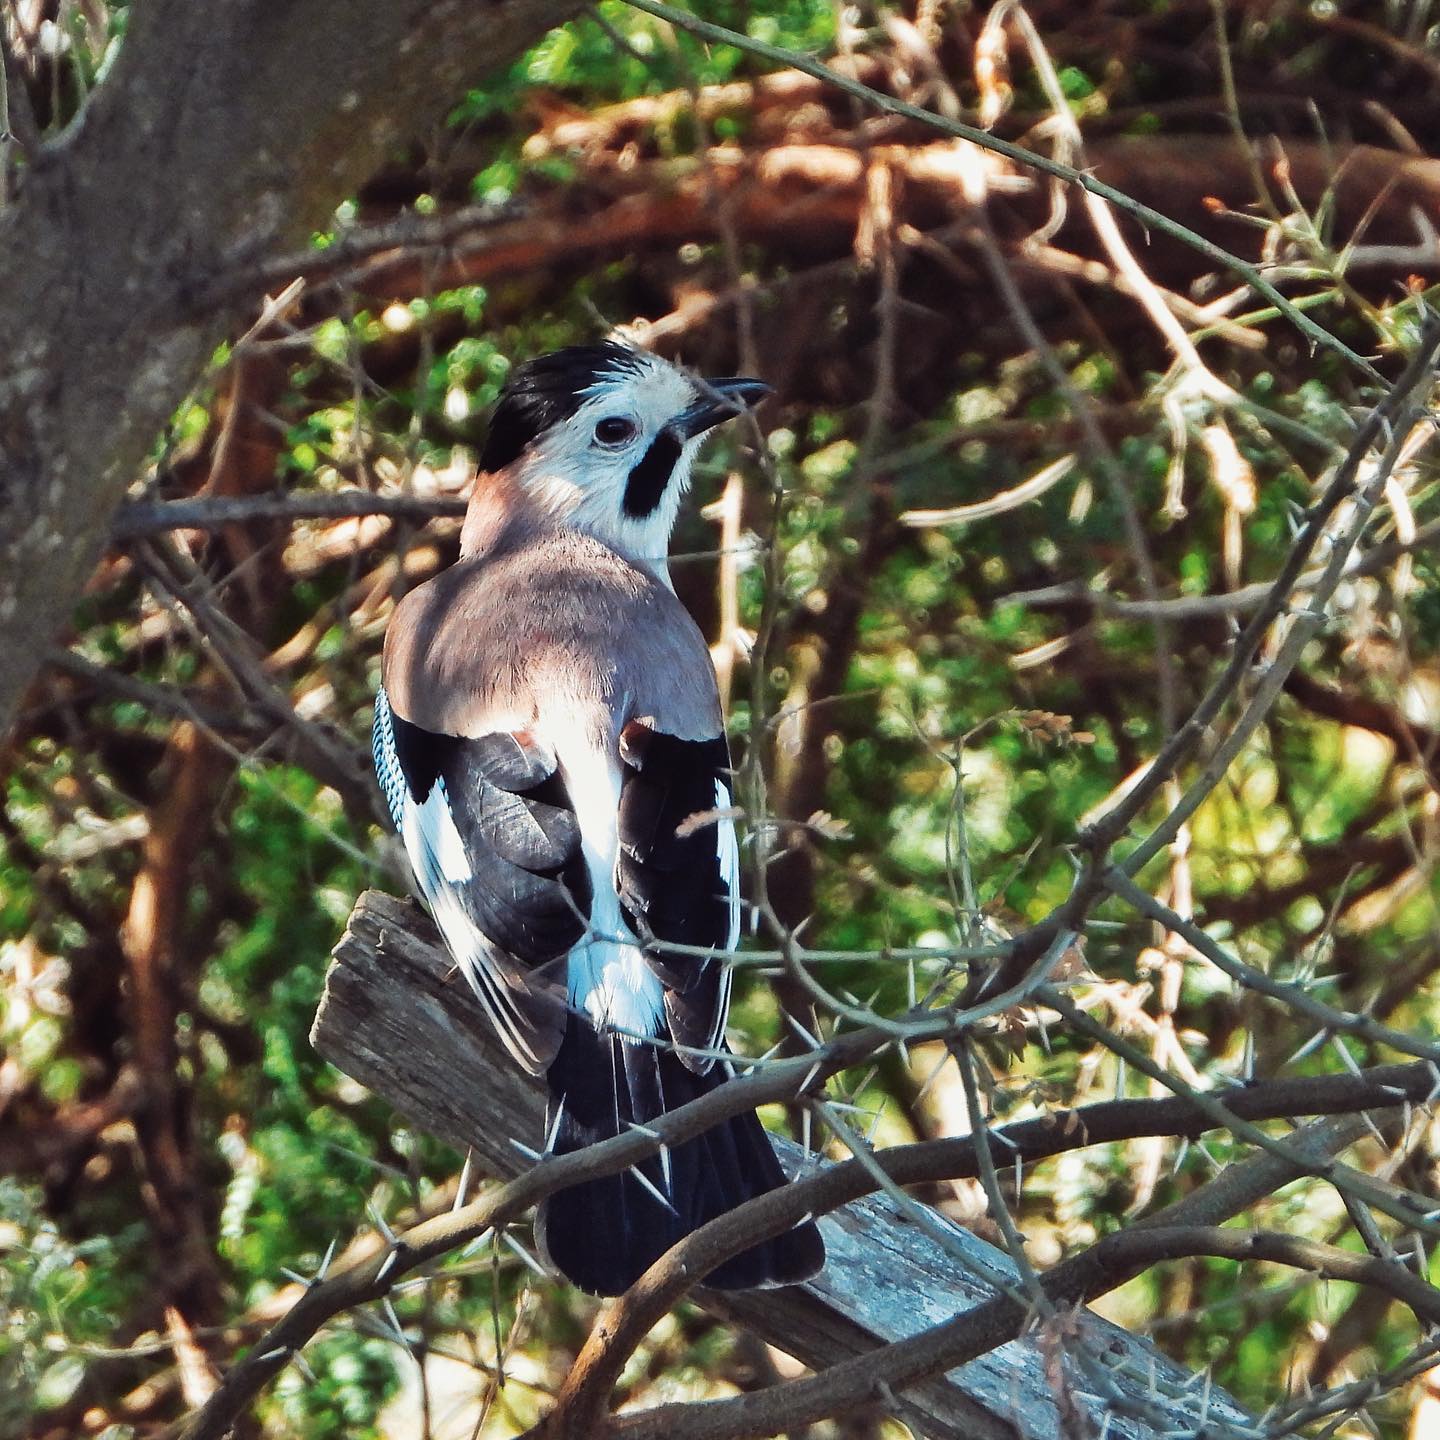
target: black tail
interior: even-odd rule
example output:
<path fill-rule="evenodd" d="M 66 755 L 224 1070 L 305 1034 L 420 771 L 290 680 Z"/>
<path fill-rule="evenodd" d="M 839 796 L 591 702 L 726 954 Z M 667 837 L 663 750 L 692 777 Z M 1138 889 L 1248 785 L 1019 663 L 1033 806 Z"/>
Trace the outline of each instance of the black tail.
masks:
<path fill-rule="evenodd" d="M 541 1204 L 536 1237 L 553 1266 L 584 1291 L 600 1295 L 620 1295 L 669 1247 L 709 1220 L 786 1181 L 759 1118 L 750 1111 L 668 1150 L 668 1163 L 657 1155 L 637 1168 L 668 1206 L 629 1171 L 560 1191 Z M 578 1016 L 571 1015 L 561 1048 L 548 1073 L 551 1098 L 548 1126 L 555 1126 L 553 1153 L 565 1154 L 625 1131 L 630 1121 L 643 1125 L 724 1083 L 727 1075 L 717 1062 L 705 1076 L 690 1072 L 673 1052 L 598 1032 Z M 714 1288 L 737 1289 L 798 1283 L 816 1274 L 824 1264 L 824 1246 L 814 1222 L 808 1222 L 733 1257 L 711 1272 L 703 1283 Z"/>

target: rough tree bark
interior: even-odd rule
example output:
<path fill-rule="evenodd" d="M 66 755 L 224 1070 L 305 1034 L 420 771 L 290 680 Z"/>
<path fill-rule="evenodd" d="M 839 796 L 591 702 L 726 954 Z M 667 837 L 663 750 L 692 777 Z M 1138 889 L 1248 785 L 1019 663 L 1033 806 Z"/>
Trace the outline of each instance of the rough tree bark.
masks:
<path fill-rule="evenodd" d="M 301 0 L 279 7 L 262 0 L 151 0 L 135 8 L 117 61 L 71 126 L 32 153 L 0 221 L 0 731 L 8 731 L 20 698 L 96 560 L 112 513 L 167 418 L 199 376 L 227 324 L 256 301 L 220 281 L 304 242 L 398 142 L 439 120 L 472 80 L 513 56 L 579 7 L 574 0 Z"/>

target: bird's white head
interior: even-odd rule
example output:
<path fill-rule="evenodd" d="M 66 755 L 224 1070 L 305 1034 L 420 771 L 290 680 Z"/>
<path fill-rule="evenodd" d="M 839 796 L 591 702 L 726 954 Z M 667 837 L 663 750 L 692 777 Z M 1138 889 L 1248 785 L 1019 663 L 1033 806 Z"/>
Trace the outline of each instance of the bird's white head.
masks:
<path fill-rule="evenodd" d="M 664 575 L 669 541 L 697 452 L 708 430 L 755 404 L 771 391 L 763 382 L 747 378 L 697 379 L 656 355 L 612 342 L 562 349 L 521 365 L 510 376 L 494 413 L 479 468 L 503 481 L 548 518 L 591 534 L 628 558 Z"/>

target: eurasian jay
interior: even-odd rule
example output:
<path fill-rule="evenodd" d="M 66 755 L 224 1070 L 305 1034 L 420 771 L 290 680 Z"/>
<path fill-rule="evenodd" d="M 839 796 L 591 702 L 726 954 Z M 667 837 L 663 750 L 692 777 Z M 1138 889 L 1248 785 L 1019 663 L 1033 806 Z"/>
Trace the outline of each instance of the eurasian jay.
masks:
<path fill-rule="evenodd" d="M 703 635 L 672 591 L 667 548 L 696 454 L 707 431 L 770 393 L 761 381 L 739 378 L 698 381 L 655 355 L 610 342 L 561 350 L 517 367 L 498 399 L 464 524 L 459 562 L 403 598 L 388 629 L 373 734 L 376 769 L 423 896 L 455 958 L 516 1062 L 549 1083 L 545 1154 L 565 1154 L 648 1122 L 723 1083 L 732 1074 L 725 1038 L 731 971 L 721 956 L 666 950 L 666 943 L 725 953 L 738 945 L 741 909 L 730 761 L 715 674 Z M 560 1191 L 541 1205 L 536 1235 L 551 1264 L 585 1291 L 620 1294 L 667 1248 L 708 1220 L 785 1181 L 759 1118 L 748 1112 L 621 1174 Z M 810 1221 L 722 1263 L 705 1283 L 731 1289 L 799 1282 L 822 1268 L 825 1247 Z"/>

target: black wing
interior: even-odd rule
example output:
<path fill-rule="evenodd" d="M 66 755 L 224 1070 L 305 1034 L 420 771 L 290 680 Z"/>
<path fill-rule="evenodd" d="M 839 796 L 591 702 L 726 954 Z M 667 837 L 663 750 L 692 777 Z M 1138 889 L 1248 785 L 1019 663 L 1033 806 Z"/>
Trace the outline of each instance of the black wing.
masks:
<path fill-rule="evenodd" d="M 730 757 L 724 735 L 703 741 L 685 741 L 632 721 L 622 732 L 620 748 L 625 767 L 619 804 L 616 885 L 627 919 L 640 939 L 729 951 L 737 946 L 740 927 L 739 862 L 732 807 Z M 720 959 L 649 948 L 646 957 L 665 986 L 664 1004 L 671 1034 L 679 1045 L 714 1052 L 721 1043 L 729 1004 L 731 968 Z M 709 1071 L 713 1058 L 679 1051 L 683 1063 L 698 1073 Z"/>
<path fill-rule="evenodd" d="M 469 738 L 429 732 L 394 714 L 382 688 L 377 697 L 373 737 L 376 768 L 397 830 L 401 833 L 420 889 L 450 948 L 514 1057 L 533 1074 L 546 1068 L 563 1036 L 566 1013 L 564 959 L 585 932 L 591 897 L 576 818 L 557 774 L 554 757 L 526 738 L 506 733 Z"/>

